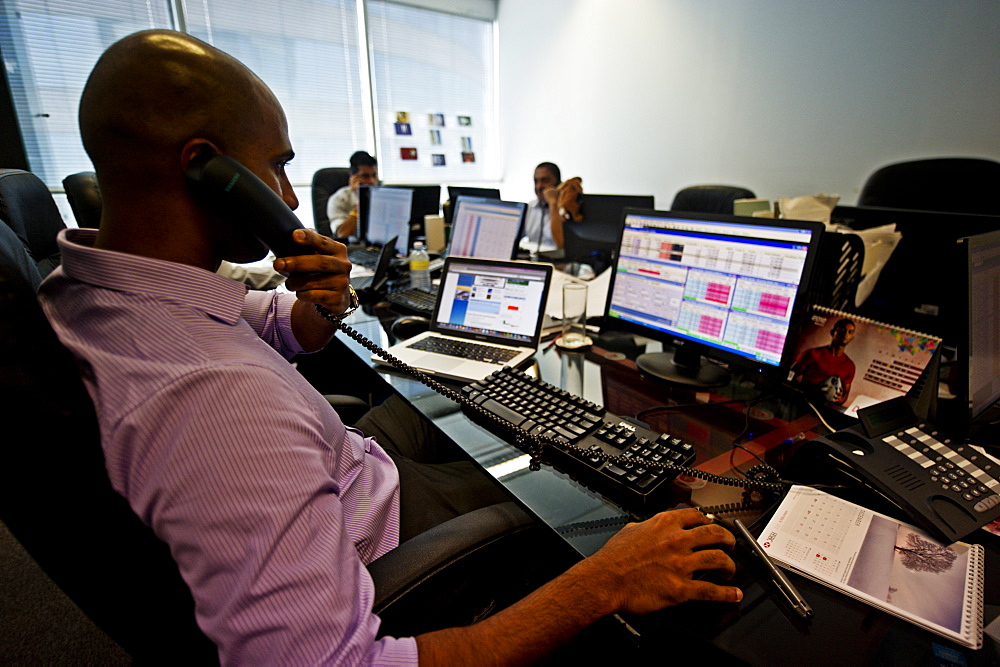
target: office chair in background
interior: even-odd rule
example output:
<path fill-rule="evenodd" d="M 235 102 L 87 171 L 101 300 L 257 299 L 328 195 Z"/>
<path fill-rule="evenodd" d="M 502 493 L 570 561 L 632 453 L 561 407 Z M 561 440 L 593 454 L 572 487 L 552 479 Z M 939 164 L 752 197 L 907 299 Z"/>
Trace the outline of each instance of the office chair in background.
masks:
<path fill-rule="evenodd" d="M 881 207 L 961 213 L 1000 214 L 1000 163 L 989 159 L 950 157 L 924 159 L 894 163 L 879 168 L 868 177 L 858 197 L 858 207 Z"/>
<path fill-rule="evenodd" d="M 62 181 L 66 195 L 79 227 L 84 228 L 98 228 L 100 223 L 102 204 L 102 200 L 95 172 L 87 171 L 69 175 Z"/>
<path fill-rule="evenodd" d="M 61 258 L 55 237 L 66 226 L 47 186 L 35 174 L 17 169 L 0 169 L 0 219 L 4 220 L 21 240 L 38 267 L 39 272 L 43 278 L 59 265 Z"/>
<path fill-rule="evenodd" d="M 316 231 L 331 238 L 335 238 L 335 230 L 331 230 L 331 224 L 327 214 L 327 204 L 330 196 L 349 183 L 350 171 L 347 167 L 340 168 L 336 167 L 318 169 L 314 174 L 311 185 L 311 194 L 313 209 L 313 218 Z"/>
<path fill-rule="evenodd" d="M 681 189 L 675 196 L 670 208 L 673 211 L 733 214 L 733 201 L 737 199 L 755 198 L 754 192 L 746 188 L 726 185 L 696 185 Z"/>

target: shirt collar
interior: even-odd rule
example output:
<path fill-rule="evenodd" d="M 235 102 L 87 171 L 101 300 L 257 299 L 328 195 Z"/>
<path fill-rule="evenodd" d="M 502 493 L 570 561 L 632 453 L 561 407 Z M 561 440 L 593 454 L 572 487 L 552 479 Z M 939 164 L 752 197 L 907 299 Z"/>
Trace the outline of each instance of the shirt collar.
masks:
<path fill-rule="evenodd" d="M 143 294 L 188 305 L 228 324 L 235 324 L 241 316 L 247 289 L 247 285 L 193 266 L 93 247 L 98 233 L 96 229 L 62 229 L 57 239 L 62 253 L 62 272 L 73 279 L 106 289 Z"/>

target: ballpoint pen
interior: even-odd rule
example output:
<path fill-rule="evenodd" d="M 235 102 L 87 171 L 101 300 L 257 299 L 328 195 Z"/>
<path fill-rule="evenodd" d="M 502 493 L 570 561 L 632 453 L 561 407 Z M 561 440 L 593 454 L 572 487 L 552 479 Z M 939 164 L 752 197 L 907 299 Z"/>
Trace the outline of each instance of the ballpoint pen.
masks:
<path fill-rule="evenodd" d="M 734 518 L 732 522 L 741 535 L 748 544 L 751 551 L 768 572 L 773 582 L 795 611 L 801 618 L 806 619 L 812 616 L 813 610 L 783 573 L 773 562 L 746 527 L 740 520 Z"/>

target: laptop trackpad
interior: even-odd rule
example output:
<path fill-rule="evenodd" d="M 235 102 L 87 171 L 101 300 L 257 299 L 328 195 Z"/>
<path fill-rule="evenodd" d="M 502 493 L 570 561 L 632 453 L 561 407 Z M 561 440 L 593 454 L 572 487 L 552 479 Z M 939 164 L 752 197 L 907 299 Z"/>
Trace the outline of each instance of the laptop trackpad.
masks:
<path fill-rule="evenodd" d="M 411 363 L 418 368 L 431 368 L 438 372 L 446 372 L 456 368 L 462 364 L 466 363 L 466 359 L 458 357 L 451 357 L 443 355 L 433 354 L 427 354 L 416 359 Z"/>

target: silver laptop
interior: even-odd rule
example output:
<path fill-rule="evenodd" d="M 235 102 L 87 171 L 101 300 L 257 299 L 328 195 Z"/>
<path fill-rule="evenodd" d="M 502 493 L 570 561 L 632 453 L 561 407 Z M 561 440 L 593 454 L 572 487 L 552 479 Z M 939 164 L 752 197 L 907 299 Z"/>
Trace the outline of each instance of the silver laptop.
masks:
<path fill-rule="evenodd" d="M 553 270 L 550 264 L 451 257 L 445 263 L 429 330 L 390 348 L 389 352 L 411 366 L 436 376 L 464 382 L 475 382 L 505 366 L 518 366 L 536 353 L 540 339 L 541 324 Z M 387 363 L 374 354 L 372 360 Z"/>

